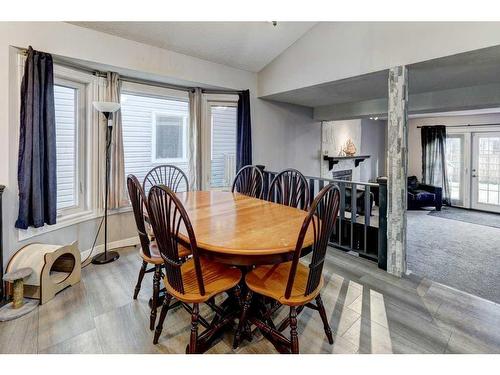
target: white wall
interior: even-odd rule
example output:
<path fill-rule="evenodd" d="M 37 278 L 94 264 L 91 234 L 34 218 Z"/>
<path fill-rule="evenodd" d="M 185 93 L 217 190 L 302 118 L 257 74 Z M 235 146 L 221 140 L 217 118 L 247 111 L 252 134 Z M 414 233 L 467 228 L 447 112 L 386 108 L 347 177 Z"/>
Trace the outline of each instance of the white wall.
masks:
<path fill-rule="evenodd" d="M 358 167 L 354 167 L 354 161 L 350 160 L 343 160 L 334 166 L 333 170 L 353 169 L 353 173 L 352 180 L 366 182 L 385 173 L 385 156 L 386 138 L 387 130 L 385 121 L 378 121 L 366 119 L 352 119 L 354 120 L 330 121 L 323 123 L 322 146 L 323 152 L 327 151 L 329 156 L 337 156 L 348 139 L 351 139 L 355 146 L 357 155 L 369 155 L 371 157 L 360 163 Z M 327 160 L 322 162 L 322 177 L 331 178 Z"/>
<path fill-rule="evenodd" d="M 262 70 L 258 75 L 259 96 L 264 96 L 382 70 L 398 65 L 409 64 L 500 44 L 500 22 L 482 22 L 478 23 L 450 22 L 329 22 L 319 24 L 315 26 Z"/>
<path fill-rule="evenodd" d="M 253 159 L 253 164 L 264 164 L 268 170 L 277 171 L 287 168 L 294 168 L 309 176 L 319 176 L 320 170 L 320 155 L 321 123 L 312 119 L 312 109 L 283 103 L 259 100 L 252 124 L 258 124 L 258 126 L 252 125 Z"/>
<path fill-rule="evenodd" d="M 360 163 L 360 177 L 361 181 L 368 181 L 373 180 L 380 176 L 385 176 L 386 166 L 386 150 L 387 128 L 387 121 L 378 121 L 366 119 L 363 119 L 361 125 L 361 143 L 360 154 L 366 155 L 370 155 L 370 158 Z"/>
<path fill-rule="evenodd" d="M 89 249 L 99 221 L 92 220 L 47 233 L 25 241 L 18 241 L 18 231 L 13 227 L 18 211 L 17 194 L 17 162 L 19 110 L 17 106 L 19 91 L 16 68 L 16 50 L 10 46 L 27 48 L 30 44 L 36 49 L 64 57 L 92 62 L 101 67 L 132 75 L 139 74 L 145 78 L 202 86 L 214 86 L 232 89 L 251 89 L 253 151 L 255 162 L 267 165 L 271 169 L 278 170 L 289 166 L 314 174 L 315 151 L 307 146 L 304 158 L 300 153 L 304 151 L 302 144 L 313 145 L 319 143 L 319 124 L 312 120 L 312 113 L 310 109 L 289 105 L 276 105 L 255 98 L 257 82 L 256 74 L 139 43 L 61 22 L 44 22 L 0 23 L 0 147 L 3 157 L 0 163 L 0 184 L 5 184 L 3 221 L 4 241 L 4 263 L 20 247 L 29 242 L 67 243 L 78 239 L 81 251 Z M 110 242 L 135 236 L 135 226 L 131 213 L 111 215 L 109 222 Z M 97 243 L 103 243 L 101 237 Z"/>
<path fill-rule="evenodd" d="M 408 141 L 408 176 L 412 176 L 415 175 L 420 181 L 422 176 L 422 164 L 421 132 L 418 126 L 431 125 L 452 125 L 475 124 L 500 123 L 500 113 L 496 113 L 494 114 L 464 115 L 454 116 L 444 116 L 420 118 L 413 118 L 409 120 Z"/>

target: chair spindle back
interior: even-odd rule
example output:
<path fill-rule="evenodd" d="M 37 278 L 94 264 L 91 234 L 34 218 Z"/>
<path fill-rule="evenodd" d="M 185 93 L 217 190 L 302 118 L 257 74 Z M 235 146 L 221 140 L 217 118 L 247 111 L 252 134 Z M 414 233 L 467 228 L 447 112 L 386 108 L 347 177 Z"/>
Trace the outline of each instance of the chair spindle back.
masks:
<path fill-rule="evenodd" d="M 173 190 L 164 185 L 155 185 L 150 190 L 148 198 L 148 209 L 150 219 L 161 256 L 165 263 L 166 276 L 169 283 L 177 292 L 184 294 L 184 284 L 181 271 L 181 267 L 183 263 L 179 256 L 179 232 L 182 226 L 186 229 L 189 239 L 199 291 L 201 295 L 205 295 L 205 290 L 202 275 L 201 265 L 197 250 L 197 243 L 193 228 L 185 209 Z"/>
<path fill-rule="evenodd" d="M 189 191 L 189 187 L 188 180 L 184 172 L 179 168 L 177 166 L 164 164 L 166 165 L 160 165 L 150 170 L 146 175 L 143 182 L 143 189 L 146 195 L 148 194 L 152 186 L 162 184 L 170 188 L 173 192 L 185 191 Z"/>
<path fill-rule="evenodd" d="M 298 264 L 300 257 L 304 239 L 310 225 L 313 227 L 314 238 L 311 261 L 310 260 L 308 278 L 304 295 L 306 296 L 312 293 L 318 286 L 320 282 L 328 243 L 336 222 L 340 203 L 340 191 L 336 184 L 329 184 L 320 191 L 310 206 L 308 215 L 304 221 L 299 235 L 286 288 L 285 293 L 285 298 L 289 298 L 291 294 Z"/>
<path fill-rule="evenodd" d="M 264 180 L 263 175 L 260 169 L 255 166 L 250 165 L 241 168 L 238 172 L 233 182 L 231 191 L 234 192 L 235 191 L 248 196 L 261 199 L 264 193 Z"/>
<path fill-rule="evenodd" d="M 151 257 L 150 246 L 150 240 L 148 234 L 146 230 L 146 226 L 144 217 L 145 211 L 143 211 L 147 209 L 147 200 L 143 190 L 140 183 L 135 175 L 130 174 L 127 178 L 127 187 L 129 196 L 133 210 L 134 216 L 142 250 L 146 256 Z"/>
<path fill-rule="evenodd" d="M 306 179 L 297 169 L 286 169 L 277 174 L 272 181 L 269 188 L 268 199 L 270 201 L 289 206 L 306 210 L 309 204 L 309 187 Z"/>

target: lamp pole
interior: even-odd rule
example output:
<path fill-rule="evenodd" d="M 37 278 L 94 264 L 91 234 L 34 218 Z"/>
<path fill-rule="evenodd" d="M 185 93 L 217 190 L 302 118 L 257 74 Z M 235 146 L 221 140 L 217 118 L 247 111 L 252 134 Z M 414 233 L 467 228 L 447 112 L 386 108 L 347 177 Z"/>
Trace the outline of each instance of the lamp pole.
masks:
<path fill-rule="evenodd" d="M 106 264 L 114 261 L 119 258 L 119 253 L 115 251 L 107 251 L 108 241 L 108 219 L 108 207 L 109 185 L 109 175 L 110 153 L 111 139 L 113 127 L 112 123 L 113 113 L 119 109 L 119 103 L 95 102 L 94 106 L 105 116 L 107 124 L 106 131 L 105 165 L 105 186 L 104 209 L 104 252 L 97 255 L 92 258 L 92 264 Z M 114 106 L 110 105 L 114 103 Z"/>

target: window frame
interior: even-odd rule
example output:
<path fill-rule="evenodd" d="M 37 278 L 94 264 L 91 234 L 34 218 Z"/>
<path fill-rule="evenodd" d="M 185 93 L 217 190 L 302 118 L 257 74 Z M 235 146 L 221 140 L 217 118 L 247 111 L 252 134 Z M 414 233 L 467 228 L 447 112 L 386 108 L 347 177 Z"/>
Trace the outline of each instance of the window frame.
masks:
<path fill-rule="evenodd" d="M 76 126 L 75 135 L 75 145 L 76 149 L 75 156 L 75 192 L 74 190 L 76 204 L 72 206 L 57 209 L 57 218 L 62 218 L 68 215 L 74 215 L 86 210 L 87 201 L 85 196 L 86 170 L 85 129 L 87 105 L 85 95 L 86 87 L 83 83 L 54 75 L 54 86 L 59 86 L 74 89 L 76 94 L 75 103 L 76 110 L 75 116 Z"/>
<path fill-rule="evenodd" d="M 184 163 L 188 162 L 187 150 L 188 146 L 188 117 L 184 116 L 180 116 L 169 114 L 168 112 L 154 111 L 152 114 L 152 132 L 151 130 L 152 138 L 152 146 L 151 161 L 153 164 L 174 163 Z M 176 117 L 182 119 L 182 157 L 178 158 L 157 158 L 157 142 L 156 144 L 157 136 L 157 126 L 159 126 L 157 122 L 160 116 L 171 117 Z M 162 126 L 172 126 L 170 125 L 159 125 Z"/>
<path fill-rule="evenodd" d="M 238 95 L 224 94 L 202 94 L 202 120 L 201 139 L 202 147 L 201 145 L 202 161 L 202 175 L 201 188 L 204 190 L 211 190 L 211 167 L 212 145 L 212 119 L 211 110 L 212 106 L 237 107 L 239 98 Z"/>

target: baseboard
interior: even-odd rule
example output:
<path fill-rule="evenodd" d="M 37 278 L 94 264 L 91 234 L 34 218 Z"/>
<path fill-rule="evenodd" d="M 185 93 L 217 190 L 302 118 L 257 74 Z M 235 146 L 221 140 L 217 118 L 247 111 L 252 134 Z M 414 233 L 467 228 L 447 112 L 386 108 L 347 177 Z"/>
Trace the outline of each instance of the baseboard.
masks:
<path fill-rule="evenodd" d="M 137 236 L 110 242 L 108 242 L 108 250 L 138 245 L 140 243 L 139 238 Z M 92 255 L 95 255 L 104 252 L 104 244 L 102 244 L 94 247 Z M 81 252 L 81 260 L 86 260 L 92 250 L 93 249 L 89 249 Z"/>

